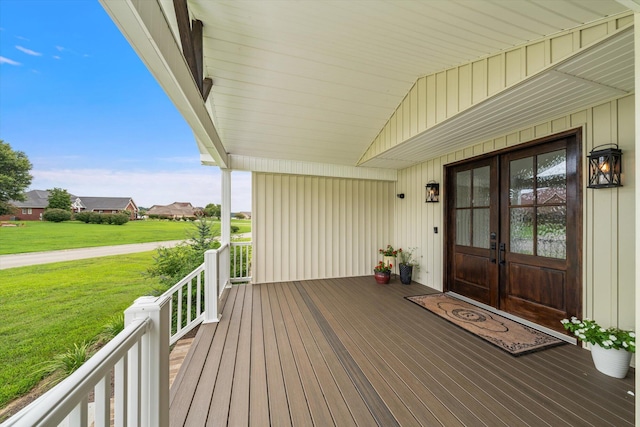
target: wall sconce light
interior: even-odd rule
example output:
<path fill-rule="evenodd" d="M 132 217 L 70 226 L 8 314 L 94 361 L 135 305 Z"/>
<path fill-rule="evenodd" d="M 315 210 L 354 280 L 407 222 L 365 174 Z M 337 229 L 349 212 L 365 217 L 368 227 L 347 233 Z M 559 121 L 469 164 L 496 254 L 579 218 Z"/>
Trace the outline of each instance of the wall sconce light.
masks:
<path fill-rule="evenodd" d="M 604 188 L 621 187 L 621 169 L 622 164 L 621 159 L 622 153 L 617 144 L 604 144 L 593 149 L 588 156 L 589 172 L 589 179 L 587 188 Z M 597 149 L 606 145 L 611 145 L 612 147 L 601 149 Z"/>
<path fill-rule="evenodd" d="M 405 198 L 405 194 L 403 193 L 399 193 L 401 194 L 397 194 L 397 197 L 401 199 L 404 199 Z"/>
<path fill-rule="evenodd" d="M 425 185 L 426 193 L 426 198 L 425 203 L 432 202 L 439 202 L 439 184 L 434 181 L 431 181 Z"/>

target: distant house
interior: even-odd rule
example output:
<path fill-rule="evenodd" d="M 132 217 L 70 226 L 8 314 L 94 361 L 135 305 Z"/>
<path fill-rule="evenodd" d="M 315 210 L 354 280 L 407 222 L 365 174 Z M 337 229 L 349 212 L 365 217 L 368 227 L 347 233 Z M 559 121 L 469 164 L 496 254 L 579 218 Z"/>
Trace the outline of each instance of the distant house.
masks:
<path fill-rule="evenodd" d="M 100 197 L 80 196 L 70 195 L 72 210 L 75 212 L 87 211 L 101 213 L 117 213 L 125 211 L 130 212 L 130 219 L 135 219 L 139 209 L 131 197 Z M 44 211 L 48 205 L 49 192 L 45 190 L 32 190 L 25 193 L 26 197 L 26 201 L 11 201 L 10 203 L 16 207 L 16 211 L 10 215 L 0 216 L 0 220 L 41 220 Z"/>
<path fill-rule="evenodd" d="M 83 196 L 78 198 L 81 206 L 79 211 L 87 211 L 101 213 L 117 213 L 127 211 L 130 213 L 130 219 L 133 220 L 137 218 L 138 208 L 132 198 L 126 197 L 87 197 Z"/>
<path fill-rule="evenodd" d="M 191 203 L 187 202 L 175 202 L 169 205 L 154 205 L 147 210 L 146 214 L 150 217 L 155 217 L 175 219 L 190 218 L 195 218 L 201 213 L 201 209 L 193 207 Z"/>
<path fill-rule="evenodd" d="M 244 212 L 239 212 L 235 214 L 231 215 L 234 216 L 235 218 L 242 219 L 251 219 L 251 212 L 250 212 L 242 211 Z"/>

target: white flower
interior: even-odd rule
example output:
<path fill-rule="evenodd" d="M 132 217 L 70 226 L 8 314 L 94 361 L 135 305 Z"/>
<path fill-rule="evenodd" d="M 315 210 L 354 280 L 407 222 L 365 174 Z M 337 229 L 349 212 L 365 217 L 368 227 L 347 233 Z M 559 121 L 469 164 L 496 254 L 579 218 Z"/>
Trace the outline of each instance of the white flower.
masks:
<path fill-rule="evenodd" d="M 582 340 L 585 340 L 586 338 L 587 337 L 583 334 L 581 334 L 577 336 Z"/>
<path fill-rule="evenodd" d="M 610 340 L 615 341 L 617 340 L 617 337 L 614 335 L 610 335 L 609 338 Z"/>
<path fill-rule="evenodd" d="M 601 327 L 599 330 L 600 332 L 604 332 L 607 330 Z"/>
<path fill-rule="evenodd" d="M 629 345 L 625 342 L 622 343 L 623 347 L 627 348 L 628 346 Z"/>
<path fill-rule="evenodd" d="M 568 319 L 565 319 L 561 320 L 562 325 L 563 324 L 565 324 L 569 323 L 569 320 Z"/>
<path fill-rule="evenodd" d="M 629 332 L 629 336 L 633 338 L 637 337 L 636 336 L 634 332 Z"/>
<path fill-rule="evenodd" d="M 579 324 L 581 323 L 577 318 L 573 317 L 572 316 L 571 322 L 575 324 Z"/>

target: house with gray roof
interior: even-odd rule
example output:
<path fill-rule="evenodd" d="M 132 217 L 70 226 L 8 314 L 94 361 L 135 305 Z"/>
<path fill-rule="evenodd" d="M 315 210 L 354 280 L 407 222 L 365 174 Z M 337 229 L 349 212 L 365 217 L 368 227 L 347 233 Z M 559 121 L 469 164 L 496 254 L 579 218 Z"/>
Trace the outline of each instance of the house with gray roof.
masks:
<path fill-rule="evenodd" d="M 87 211 L 101 213 L 116 213 L 128 211 L 132 220 L 137 218 L 138 208 L 132 198 L 128 197 L 105 197 L 77 196 L 70 194 L 72 209 L 75 212 Z M 45 209 L 48 205 L 49 191 L 45 190 L 32 190 L 25 193 L 26 201 L 13 201 L 9 202 L 16 208 L 13 214 L 0 216 L 0 220 L 41 220 Z"/>

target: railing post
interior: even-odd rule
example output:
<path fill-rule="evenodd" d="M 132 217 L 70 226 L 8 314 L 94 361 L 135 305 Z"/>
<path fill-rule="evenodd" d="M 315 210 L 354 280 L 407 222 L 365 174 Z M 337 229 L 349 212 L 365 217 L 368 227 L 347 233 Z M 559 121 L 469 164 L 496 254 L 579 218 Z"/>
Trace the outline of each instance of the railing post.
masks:
<path fill-rule="evenodd" d="M 208 250 L 205 254 L 205 314 L 204 323 L 218 322 L 221 319 L 218 311 L 218 297 L 219 293 L 218 286 L 218 267 L 217 250 Z"/>
<path fill-rule="evenodd" d="M 140 424 L 147 426 L 169 427 L 169 348 L 170 324 L 169 297 L 147 297 L 138 298 L 125 312 L 125 326 L 137 319 L 149 317 L 151 321 L 151 328 L 143 337 L 142 341 L 140 382 L 142 386 L 140 392 Z M 129 369 L 136 369 L 131 365 Z"/>

